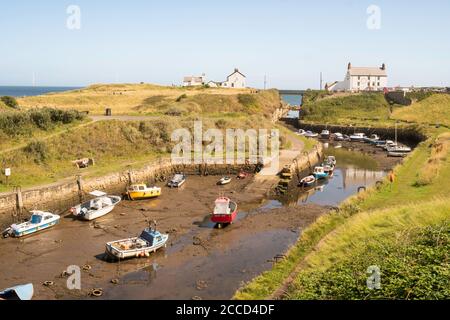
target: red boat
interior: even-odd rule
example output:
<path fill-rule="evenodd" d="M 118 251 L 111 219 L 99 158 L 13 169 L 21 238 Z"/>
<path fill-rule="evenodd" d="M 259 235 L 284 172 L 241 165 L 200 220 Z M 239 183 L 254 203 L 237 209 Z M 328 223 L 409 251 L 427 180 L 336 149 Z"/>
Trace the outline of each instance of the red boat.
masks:
<path fill-rule="evenodd" d="M 242 180 L 247 178 L 248 177 L 248 173 L 244 172 L 246 171 L 242 171 L 238 174 L 237 179 L 238 179 Z"/>
<path fill-rule="evenodd" d="M 211 221 L 217 224 L 220 229 L 224 225 L 231 224 L 236 219 L 238 211 L 238 207 L 236 203 L 231 201 L 228 197 L 219 197 L 215 202 L 215 206 L 214 211 L 211 216 Z"/>

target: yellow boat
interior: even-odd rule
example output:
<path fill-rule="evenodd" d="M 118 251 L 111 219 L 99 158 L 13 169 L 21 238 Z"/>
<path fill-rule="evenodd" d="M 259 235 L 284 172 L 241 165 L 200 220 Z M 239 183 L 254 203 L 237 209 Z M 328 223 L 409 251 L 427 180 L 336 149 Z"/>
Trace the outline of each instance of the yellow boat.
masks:
<path fill-rule="evenodd" d="M 148 199 L 157 197 L 161 195 L 161 188 L 154 186 L 156 187 L 149 187 L 145 184 L 135 184 L 128 187 L 127 193 L 130 200 L 137 200 Z"/>

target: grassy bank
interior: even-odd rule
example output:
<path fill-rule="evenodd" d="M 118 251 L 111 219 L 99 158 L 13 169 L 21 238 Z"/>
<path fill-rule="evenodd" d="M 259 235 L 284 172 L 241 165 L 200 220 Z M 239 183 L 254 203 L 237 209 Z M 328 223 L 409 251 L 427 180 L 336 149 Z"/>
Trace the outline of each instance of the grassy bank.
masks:
<path fill-rule="evenodd" d="M 286 299 L 446 299 L 450 298 L 449 283 L 449 249 L 450 201 L 448 197 L 450 189 L 450 132 L 445 128 L 436 129 L 432 125 L 437 115 L 430 115 L 425 121 L 423 130 L 429 138 L 418 146 L 415 150 L 395 171 L 396 179 L 392 184 L 386 180 L 384 184 L 353 197 L 341 205 L 339 210 L 322 217 L 303 232 L 298 242 L 290 249 L 287 258 L 240 289 L 235 295 L 235 299 L 266 299 L 270 297 Z M 371 266 L 378 266 L 381 272 L 381 290 L 368 290 L 366 282 L 368 276 L 367 269 Z M 422 99 L 420 110 L 434 99 L 441 99 L 433 95 Z M 448 108 L 444 102 L 437 106 L 439 114 Z M 410 114 L 414 112 L 405 108 L 404 112 Z"/>
<path fill-rule="evenodd" d="M 34 97 L 26 97 L 18 100 L 20 105 L 25 108 L 44 107 L 44 106 L 65 109 L 75 109 L 81 111 L 88 111 L 92 114 L 104 114 L 106 108 L 112 108 L 113 114 L 162 115 L 212 114 L 216 113 L 227 114 L 265 112 L 272 108 L 275 102 L 279 106 L 279 96 L 277 91 L 272 90 L 255 93 L 255 90 L 245 89 L 206 88 L 200 87 L 191 88 L 167 87 L 148 84 L 119 84 L 117 85 L 94 85 L 83 89 L 60 93 L 50 94 Z"/>

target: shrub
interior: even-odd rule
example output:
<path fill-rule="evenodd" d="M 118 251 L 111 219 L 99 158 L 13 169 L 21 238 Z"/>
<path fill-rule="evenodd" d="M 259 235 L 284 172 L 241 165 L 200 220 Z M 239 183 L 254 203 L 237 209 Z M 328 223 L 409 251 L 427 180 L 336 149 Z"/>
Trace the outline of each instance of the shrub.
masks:
<path fill-rule="evenodd" d="M 18 109 L 19 107 L 17 100 L 13 97 L 7 96 L 2 96 L 0 99 L 5 105 L 9 107 L 14 109 Z"/>
<path fill-rule="evenodd" d="M 24 149 L 26 153 L 34 157 L 34 161 L 38 164 L 45 162 L 45 161 L 48 157 L 48 149 L 45 143 L 41 141 L 32 141 Z"/>
<path fill-rule="evenodd" d="M 187 109 L 183 107 L 179 106 L 171 106 L 165 113 L 166 115 L 175 116 L 181 116 L 187 113 Z"/>
<path fill-rule="evenodd" d="M 185 94 L 183 94 L 177 98 L 176 101 L 177 102 L 181 102 L 182 100 L 187 98 L 187 95 Z"/>

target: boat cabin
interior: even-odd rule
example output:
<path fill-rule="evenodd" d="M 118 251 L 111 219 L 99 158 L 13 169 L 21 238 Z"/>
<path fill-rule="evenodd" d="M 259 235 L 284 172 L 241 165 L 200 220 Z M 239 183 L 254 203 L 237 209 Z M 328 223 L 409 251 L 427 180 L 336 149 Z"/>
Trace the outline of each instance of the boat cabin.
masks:
<path fill-rule="evenodd" d="M 215 205 L 214 211 L 214 215 L 229 215 L 232 213 L 230 205 L 230 199 L 226 198 L 220 198 L 216 200 Z"/>
<path fill-rule="evenodd" d="M 148 229 L 145 229 L 141 234 L 139 238 L 140 238 L 148 242 L 150 246 L 151 246 L 162 241 L 163 240 L 162 236 L 160 232 Z"/>

